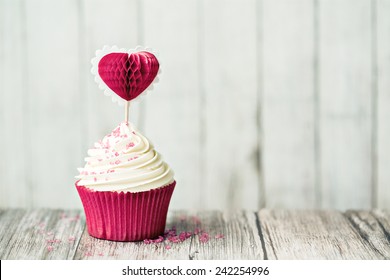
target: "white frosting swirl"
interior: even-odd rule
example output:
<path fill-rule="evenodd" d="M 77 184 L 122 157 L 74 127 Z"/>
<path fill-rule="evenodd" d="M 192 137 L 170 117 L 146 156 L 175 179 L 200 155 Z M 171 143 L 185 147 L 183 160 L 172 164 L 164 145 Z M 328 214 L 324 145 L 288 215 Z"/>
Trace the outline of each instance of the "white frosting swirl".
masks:
<path fill-rule="evenodd" d="M 146 137 L 140 134 L 132 124 L 127 124 L 123 122 L 100 141 L 94 144 L 94 148 L 88 150 L 88 157 L 84 159 L 87 162 L 84 168 L 79 168 L 80 175 L 75 177 L 81 180 L 76 185 L 87 187 L 97 191 L 113 191 L 136 192 L 145 191 L 167 185 L 173 182 L 173 172 L 169 166 L 163 161 L 160 154 L 156 152 L 153 146 Z"/>

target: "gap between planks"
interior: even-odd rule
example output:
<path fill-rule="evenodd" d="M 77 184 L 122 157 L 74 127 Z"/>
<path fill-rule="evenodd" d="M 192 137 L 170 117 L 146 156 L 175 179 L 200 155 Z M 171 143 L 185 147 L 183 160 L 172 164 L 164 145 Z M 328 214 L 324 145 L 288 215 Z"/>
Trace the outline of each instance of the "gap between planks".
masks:
<path fill-rule="evenodd" d="M 193 235 L 188 239 L 180 243 L 171 243 L 167 241 L 162 243 L 150 244 L 145 244 L 142 242 L 114 242 L 92 238 L 85 230 L 81 238 L 79 246 L 74 259 L 161 259 L 166 260 L 171 259 L 176 260 L 180 259 L 187 260 L 230 259 L 261 259 L 263 255 L 262 248 L 256 225 L 256 216 L 254 212 L 240 211 L 229 213 L 223 213 L 219 211 L 204 211 L 200 212 L 182 211 L 172 211 L 169 216 L 166 228 L 169 229 L 176 227 L 178 233 L 185 231 L 193 232 L 197 228 L 208 234 L 209 239 L 208 242 L 202 242 L 199 234 Z M 224 238 L 218 238 L 221 234 Z"/>
<path fill-rule="evenodd" d="M 262 231 L 264 235 L 265 250 L 269 259 L 384 259 L 390 259 L 390 213 L 382 210 L 366 211 L 355 211 L 349 210 L 344 213 L 333 210 L 273 210 L 263 209 L 258 213 Z"/>
<path fill-rule="evenodd" d="M 73 259 L 80 239 L 85 226 L 85 222 L 80 210 L 59 210 L 39 209 L 30 211 L 18 209 L 10 209 L 0 213 L 0 259 L 37 259 L 41 260 L 48 259 Z"/>
<path fill-rule="evenodd" d="M 193 231 L 198 227 L 208 233 L 210 238 L 209 242 L 203 244 L 197 234 L 181 243 L 144 244 L 143 242 L 115 242 L 96 239 L 89 236 L 85 227 L 85 221 L 81 210 L 57 210 L 41 209 L 29 211 L 19 209 L 7 210 L 0 209 L 0 259 L 188 259 L 192 260 L 223 259 L 390 259 L 390 212 L 382 210 L 341 212 L 332 210 L 273 210 L 263 209 L 256 213 L 247 211 L 226 212 L 214 211 L 193 212 L 189 211 L 174 211 L 169 213 L 167 228 L 177 227 L 177 231 Z M 225 238 L 214 238 L 221 233 Z M 170 245 L 170 250 L 165 246 Z"/>

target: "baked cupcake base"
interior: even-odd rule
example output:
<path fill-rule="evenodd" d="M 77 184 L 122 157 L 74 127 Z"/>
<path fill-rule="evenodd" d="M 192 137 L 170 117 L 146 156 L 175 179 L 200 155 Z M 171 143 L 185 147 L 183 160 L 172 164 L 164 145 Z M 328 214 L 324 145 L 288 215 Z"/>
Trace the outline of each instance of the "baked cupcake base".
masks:
<path fill-rule="evenodd" d="M 177 181 L 174 181 L 170 184 L 159 188 L 146 191 L 133 193 L 129 192 L 95 191 L 84 186 L 78 186 L 76 181 L 76 187 L 82 202 L 85 211 L 87 228 L 90 235 L 97 238 L 116 241 L 135 241 L 154 238 L 163 235 L 166 223 L 166 218 L 171 197 Z"/>

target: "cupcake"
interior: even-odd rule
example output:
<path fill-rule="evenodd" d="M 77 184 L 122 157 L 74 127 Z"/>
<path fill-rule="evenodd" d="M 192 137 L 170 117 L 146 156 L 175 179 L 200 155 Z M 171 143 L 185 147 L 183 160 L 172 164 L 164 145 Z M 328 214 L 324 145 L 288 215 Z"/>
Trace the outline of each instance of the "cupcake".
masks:
<path fill-rule="evenodd" d="M 90 235 L 98 238 L 119 241 L 134 241 L 154 238 L 163 234 L 165 228 L 167 213 L 171 197 L 176 184 L 172 169 L 163 160 L 150 141 L 137 130 L 135 126 L 128 121 L 128 103 L 150 87 L 158 72 L 159 66 L 157 59 L 151 52 L 136 50 L 125 51 L 114 48 L 104 48 L 93 61 L 92 71 L 99 78 L 95 79 L 101 86 L 104 82 L 106 94 L 111 91 L 124 100 L 125 110 L 125 120 L 101 140 L 95 143 L 93 148 L 89 149 L 84 168 L 79 168 L 79 173 L 77 177 L 76 187 L 82 202 L 86 217 L 87 228 Z M 121 100 L 117 98 L 112 99 L 116 102 Z"/>

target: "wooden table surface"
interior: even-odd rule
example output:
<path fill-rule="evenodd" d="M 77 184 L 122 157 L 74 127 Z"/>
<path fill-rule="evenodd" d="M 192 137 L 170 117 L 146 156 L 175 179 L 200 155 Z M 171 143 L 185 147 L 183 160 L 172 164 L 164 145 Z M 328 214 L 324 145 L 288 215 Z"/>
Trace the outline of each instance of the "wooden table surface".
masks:
<path fill-rule="evenodd" d="M 169 213 L 167 229 L 176 228 L 177 235 L 184 231 L 192 235 L 180 243 L 167 239 L 160 243 L 136 242 L 116 242 L 101 240 L 90 237 L 86 229 L 83 210 L 58 210 L 40 209 L 34 210 L 12 209 L 0 209 L 0 259 L 201 259 L 348 259 L 390 259 L 390 211 L 381 210 L 363 211 L 350 210 L 345 212 L 320 210 L 273 210 L 263 209 L 258 212 L 238 211 L 231 213 L 215 211 L 192 212 L 188 211 L 173 211 Z"/>

